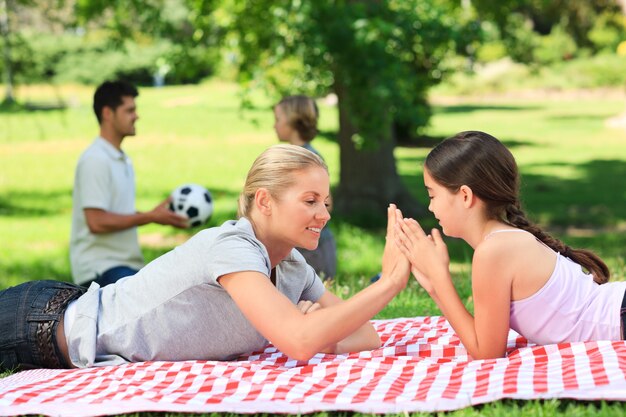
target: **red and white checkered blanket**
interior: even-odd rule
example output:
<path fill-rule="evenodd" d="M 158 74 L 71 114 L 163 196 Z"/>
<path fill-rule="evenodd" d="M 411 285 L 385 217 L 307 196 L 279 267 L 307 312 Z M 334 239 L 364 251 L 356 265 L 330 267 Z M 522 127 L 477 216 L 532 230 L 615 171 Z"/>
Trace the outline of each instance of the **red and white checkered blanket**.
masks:
<path fill-rule="evenodd" d="M 37 414 L 63 416 L 90 416 L 147 411 L 266 413 L 304 413 L 326 410 L 347 410 L 378 413 L 451 410 L 504 398 L 526 399 L 549 398 L 602 399 L 626 401 L 626 342 L 567 343 L 558 345 L 531 346 L 514 332 L 510 332 L 508 357 L 494 360 L 471 360 L 446 321 L 441 316 L 373 321 L 384 343 L 380 349 L 346 355 L 317 355 L 306 363 L 291 360 L 270 346 L 265 351 L 230 362 L 193 361 L 181 362 L 145 362 L 121 366 L 74 370 L 41 370 L 23 371 L 0 380 L 0 415 Z"/>

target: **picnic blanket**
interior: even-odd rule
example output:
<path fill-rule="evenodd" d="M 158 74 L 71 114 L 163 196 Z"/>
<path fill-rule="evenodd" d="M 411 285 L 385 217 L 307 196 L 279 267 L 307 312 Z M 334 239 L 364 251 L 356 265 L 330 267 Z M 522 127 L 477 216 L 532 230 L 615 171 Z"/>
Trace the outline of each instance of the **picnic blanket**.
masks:
<path fill-rule="evenodd" d="M 626 400 L 626 342 L 596 342 L 533 346 L 513 331 L 509 334 L 507 358 L 472 361 L 444 317 L 418 317 L 372 321 L 384 343 L 380 349 L 344 355 L 319 354 L 306 362 L 290 359 L 272 347 L 232 362 L 203 361 L 134 363 L 120 366 L 73 370 L 38 370 L 22 371 L 0 380 L 0 415 L 37 414 L 61 416 L 92 416 L 147 411 L 263 413 L 305 413 L 328 410 L 379 413 L 452 410 L 504 398 L 523 399 L 557 398 Z"/>

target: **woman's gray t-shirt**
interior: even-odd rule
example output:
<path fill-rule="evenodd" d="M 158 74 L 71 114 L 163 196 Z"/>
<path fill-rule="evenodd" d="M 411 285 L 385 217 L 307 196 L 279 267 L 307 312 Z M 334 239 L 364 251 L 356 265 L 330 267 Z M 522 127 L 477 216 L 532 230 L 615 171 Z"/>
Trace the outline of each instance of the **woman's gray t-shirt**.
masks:
<path fill-rule="evenodd" d="M 262 349 L 268 342 L 248 321 L 228 294 L 217 281 L 220 276 L 239 271 L 256 271 L 270 277 L 271 265 L 266 248 L 255 236 L 250 222 L 244 217 L 237 221 L 227 221 L 221 226 L 201 231 L 183 244 L 151 262 L 135 275 L 101 288 L 94 284 L 74 304 L 75 317 L 67 337 L 71 360 L 78 367 L 116 365 L 131 362 L 159 360 L 166 361 L 197 360 L 231 360 L 242 354 Z M 295 304 L 301 300 L 317 301 L 325 291 L 324 285 L 301 255 L 294 249 L 289 256 L 276 266 L 276 288 Z"/>

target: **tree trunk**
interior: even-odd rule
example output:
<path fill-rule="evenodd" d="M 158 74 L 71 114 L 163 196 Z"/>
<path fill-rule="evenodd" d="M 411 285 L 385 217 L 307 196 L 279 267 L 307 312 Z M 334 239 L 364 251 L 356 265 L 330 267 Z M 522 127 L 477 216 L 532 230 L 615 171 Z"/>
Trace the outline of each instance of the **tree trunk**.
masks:
<path fill-rule="evenodd" d="M 5 88 L 5 96 L 4 103 L 14 103 L 12 67 L 11 54 L 10 29 L 9 21 L 10 0 L 2 0 L 2 6 L 0 9 L 0 30 L 3 40 L 3 68 Z"/>
<path fill-rule="evenodd" d="M 386 220 L 386 209 L 390 203 L 396 203 L 405 215 L 414 217 L 425 214 L 426 210 L 413 198 L 397 173 L 394 152 L 395 144 L 391 119 L 387 128 L 389 138 L 381 138 L 377 147 L 369 147 L 365 149 L 360 149 L 353 139 L 357 131 L 351 116 L 353 110 L 349 108 L 346 92 L 340 82 L 336 79 L 335 89 L 338 99 L 339 121 L 339 129 L 338 138 L 340 149 L 340 177 L 339 184 L 334 197 L 334 209 L 338 214 L 346 216 L 357 223 L 365 225 L 382 225 Z"/>

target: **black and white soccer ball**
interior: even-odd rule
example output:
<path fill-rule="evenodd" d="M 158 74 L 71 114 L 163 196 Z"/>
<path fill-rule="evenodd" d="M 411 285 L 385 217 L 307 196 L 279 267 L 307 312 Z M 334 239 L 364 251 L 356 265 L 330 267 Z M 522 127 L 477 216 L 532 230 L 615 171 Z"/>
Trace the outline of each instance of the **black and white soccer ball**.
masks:
<path fill-rule="evenodd" d="M 185 184 L 176 188 L 171 195 L 170 210 L 189 219 L 189 223 L 191 227 L 196 227 L 206 223 L 212 214 L 213 210 L 213 201 L 210 192 L 203 186 L 196 184 Z"/>

